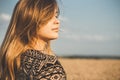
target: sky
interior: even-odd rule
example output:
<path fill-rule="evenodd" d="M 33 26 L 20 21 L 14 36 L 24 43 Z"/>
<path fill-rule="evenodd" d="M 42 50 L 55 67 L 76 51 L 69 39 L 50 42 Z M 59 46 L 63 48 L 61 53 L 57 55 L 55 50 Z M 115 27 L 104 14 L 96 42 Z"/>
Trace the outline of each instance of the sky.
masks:
<path fill-rule="evenodd" d="M 120 58 L 120 0 L 60 0 L 62 1 L 57 1 L 59 2 L 60 10 L 61 11 L 60 14 L 59 18 L 61 22 L 60 30 L 59 34 L 59 38 L 57 40 L 53 40 L 51 45 L 53 50 L 57 55 L 64 56 L 70 55 L 89 56 L 119 56 Z M 1 44 L 3 39 L 10 20 L 13 9 L 15 5 L 18 0 L 0 0 L 0 44 Z"/>

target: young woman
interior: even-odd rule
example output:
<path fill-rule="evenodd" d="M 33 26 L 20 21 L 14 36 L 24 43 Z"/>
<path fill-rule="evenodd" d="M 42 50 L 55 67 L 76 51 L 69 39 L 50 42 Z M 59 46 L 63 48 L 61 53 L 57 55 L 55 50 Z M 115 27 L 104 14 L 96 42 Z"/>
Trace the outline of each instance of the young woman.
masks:
<path fill-rule="evenodd" d="M 55 39 L 58 38 L 58 34 L 59 28 L 60 23 L 58 19 L 59 9 L 56 0 L 19 0 L 15 7 L 9 26 L 7 32 L 0 49 L 0 76 L 1 80 L 66 80 L 66 75 L 64 70 L 57 58 L 52 51 L 50 47 L 50 41 Z"/>

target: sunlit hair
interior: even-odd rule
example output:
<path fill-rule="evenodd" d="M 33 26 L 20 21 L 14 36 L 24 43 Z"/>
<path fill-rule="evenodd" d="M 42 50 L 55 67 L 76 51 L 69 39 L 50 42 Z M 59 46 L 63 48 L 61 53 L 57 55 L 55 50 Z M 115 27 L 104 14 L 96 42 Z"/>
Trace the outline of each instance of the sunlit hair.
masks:
<path fill-rule="evenodd" d="M 0 74 L 1 80 L 15 80 L 15 70 L 19 68 L 20 66 L 20 56 L 22 53 L 23 52 L 29 48 L 28 46 L 33 46 L 30 44 L 36 44 L 34 43 L 38 40 L 38 36 L 37 34 L 39 29 L 44 25 L 53 17 L 55 9 L 58 9 L 58 6 L 56 0 L 19 0 L 16 5 L 14 9 L 13 14 L 11 18 L 11 19 L 7 32 L 0 49 Z M 48 44 L 46 48 L 46 50 L 48 53 L 52 52 L 50 48 L 50 42 L 47 42 Z"/>

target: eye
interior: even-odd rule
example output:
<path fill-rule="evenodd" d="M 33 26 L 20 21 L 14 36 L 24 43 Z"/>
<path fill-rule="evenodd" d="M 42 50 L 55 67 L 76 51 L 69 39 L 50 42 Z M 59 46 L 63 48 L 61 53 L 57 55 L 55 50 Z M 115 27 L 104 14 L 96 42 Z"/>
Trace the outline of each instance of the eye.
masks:
<path fill-rule="evenodd" d="M 55 16 L 57 19 L 59 16 L 59 15 L 58 11 L 56 11 Z"/>
<path fill-rule="evenodd" d="M 58 15 L 54 16 L 57 18 L 60 16 Z"/>

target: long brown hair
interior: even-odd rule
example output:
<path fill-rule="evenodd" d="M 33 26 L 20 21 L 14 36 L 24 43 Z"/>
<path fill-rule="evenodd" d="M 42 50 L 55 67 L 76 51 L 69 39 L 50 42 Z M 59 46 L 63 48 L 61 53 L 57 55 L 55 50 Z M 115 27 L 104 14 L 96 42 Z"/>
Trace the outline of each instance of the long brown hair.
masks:
<path fill-rule="evenodd" d="M 0 51 L 0 76 L 2 80 L 15 80 L 15 69 L 20 67 L 20 57 L 21 53 L 25 51 L 31 43 L 34 43 L 37 39 L 37 33 L 40 27 L 44 25 L 52 18 L 54 14 L 54 10 L 59 7 L 58 6 L 56 0 L 19 0 L 16 5 L 14 9 L 12 17 L 4 39 L 1 46 Z M 51 52 L 50 46 L 50 42 L 46 42 L 48 43 L 46 51 Z"/>

